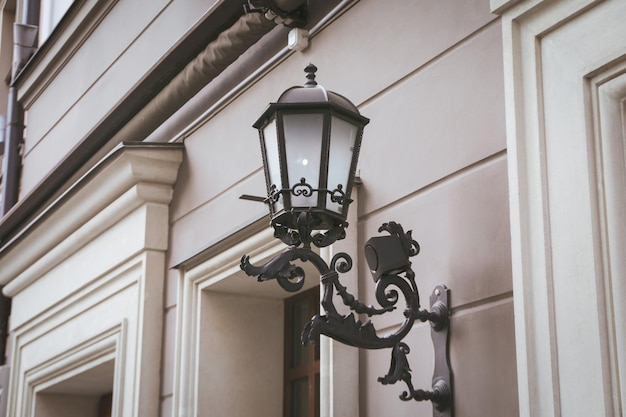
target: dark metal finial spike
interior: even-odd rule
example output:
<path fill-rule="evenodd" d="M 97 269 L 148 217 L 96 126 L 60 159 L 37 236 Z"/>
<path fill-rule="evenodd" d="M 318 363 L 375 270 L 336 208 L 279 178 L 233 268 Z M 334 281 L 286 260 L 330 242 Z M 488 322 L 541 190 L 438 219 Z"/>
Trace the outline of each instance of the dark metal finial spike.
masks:
<path fill-rule="evenodd" d="M 317 68 L 314 64 L 310 63 L 310 64 L 306 66 L 304 70 L 307 74 L 306 76 L 307 80 L 307 81 L 304 86 L 315 86 L 318 84 L 315 80 Z"/>

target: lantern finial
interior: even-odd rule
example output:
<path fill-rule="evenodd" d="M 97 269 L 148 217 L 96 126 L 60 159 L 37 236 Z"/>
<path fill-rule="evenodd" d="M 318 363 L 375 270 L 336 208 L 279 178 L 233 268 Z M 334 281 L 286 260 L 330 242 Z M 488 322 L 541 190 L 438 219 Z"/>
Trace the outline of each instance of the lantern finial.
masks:
<path fill-rule="evenodd" d="M 317 85 L 317 83 L 315 80 L 317 68 L 314 64 L 311 63 L 306 66 L 304 70 L 307 74 L 306 77 L 307 78 L 307 82 L 305 83 L 305 87 L 312 87 Z"/>

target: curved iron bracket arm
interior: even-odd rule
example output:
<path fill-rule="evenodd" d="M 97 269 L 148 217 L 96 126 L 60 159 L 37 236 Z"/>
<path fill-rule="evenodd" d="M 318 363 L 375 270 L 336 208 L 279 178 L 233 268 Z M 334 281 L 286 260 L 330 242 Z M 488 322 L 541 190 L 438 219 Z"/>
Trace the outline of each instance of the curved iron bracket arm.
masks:
<path fill-rule="evenodd" d="M 352 259 L 346 252 L 335 255 L 329 265 L 307 245 L 301 229 L 296 245 L 292 245 L 262 266 L 251 265 L 248 255 L 241 258 L 241 268 L 248 276 L 256 276 L 259 282 L 275 279 L 285 291 L 294 292 L 302 288 L 305 278 L 304 269 L 291 263 L 297 260 L 312 263 L 319 272 L 323 291 L 321 305 L 324 313 L 315 316 L 306 324 L 301 337 L 303 343 L 312 342 L 321 334 L 348 345 L 368 349 L 392 348 L 391 364 L 388 374 L 377 379 L 384 385 L 393 384 L 402 380 L 408 387 L 400 396 L 402 400 L 433 401 L 433 417 L 452 417 L 452 375 L 449 362 L 449 319 L 450 315 L 449 290 L 444 284 L 436 286 L 430 298 L 430 310 L 421 309 L 418 290 L 409 257 L 417 255 L 420 246 L 411 238 L 411 232 L 404 232 L 401 226 L 393 221 L 382 225 L 379 231 L 389 232 L 388 236 L 374 237 L 366 243 L 366 256 L 376 283 L 376 298 L 379 308 L 359 302 L 339 280 L 339 273 L 348 272 L 352 267 Z M 431 332 L 435 353 L 435 366 L 431 390 L 414 389 L 407 355 L 411 349 L 402 340 L 410 331 L 416 320 L 431 322 Z M 354 315 L 382 315 L 398 308 L 401 293 L 405 301 L 403 322 L 394 333 L 380 337 L 371 321 L 362 322 Z M 346 315 L 339 314 L 333 300 L 335 293 L 352 312 Z M 285 230 L 277 230 L 277 234 L 283 235 Z M 305 245 L 299 247 L 304 239 Z"/>

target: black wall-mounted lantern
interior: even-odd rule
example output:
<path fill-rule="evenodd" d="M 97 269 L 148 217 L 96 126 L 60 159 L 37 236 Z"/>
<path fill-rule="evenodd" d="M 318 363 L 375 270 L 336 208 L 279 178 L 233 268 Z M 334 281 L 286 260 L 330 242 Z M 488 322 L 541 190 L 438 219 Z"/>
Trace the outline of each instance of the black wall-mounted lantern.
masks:
<path fill-rule="evenodd" d="M 315 81 L 315 66 L 309 65 L 306 69 L 308 79 L 304 87 L 294 87 L 285 91 L 276 103 L 272 103 L 253 126 L 259 130 L 265 171 L 268 199 L 272 226 L 282 232 L 297 228 L 299 215 L 306 212 L 311 228 L 341 234 L 345 225 L 360 147 L 363 129 L 370 120 L 360 115 L 356 107 L 344 97 L 327 90 Z"/>
<path fill-rule="evenodd" d="M 437 285 L 430 298 L 431 311 L 421 309 L 418 289 L 409 258 L 418 254 L 420 245 L 398 223 L 384 223 L 379 230 L 389 234 L 372 238 L 365 244 L 365 256 L 376 285 L 376 299 L 381 308 L 365 305 L 356 299 L 339 281 L 339 274 L 351 270 L 353 259 L 346 253 L 336 253 L 329 266 L 310 246 L 325 247 L 345 237 L 346 221 L 364 126 L 369 122 L 347 98 L 325 89 L 315 81 L 316 66 L 310 64 L 305 69 L 307 81 L 303 87 L 293 87 L 285 91 L 276 103 L 272 103 L 253 126 L 259 130 L 267 189 L 267 198 L 255 198 L 268 204 L 275 235 L 289 247 L 263 266 L 252 265 L 247 256 L 242 256 L 241 269 L 261 281 L 275 279 L 284 290 L 291 292 L 299 291 L 304 283 L 304 270 L 291 262 L 299 260 L 313 264 L 319 272 L 323 290 L 321 303 L 324 313 L 313 317 L 303 330 L 302 343 L 312 342 L 321 333 L 348 345 L 369 349 L 392 348 L 391 365 L 388 374 L 378 379 L 384 385 L 402 381 L 407 384 L 407 390 L 400 395 L 401 400 L 433 401 L 433 417 L 452 417 L 452 377 L 449 364 L 449 291 L 445 285 Z M 408 334 L 416 320 L 430 321 L 435 354 L 435 368 L 431 390 L 414 389 L 407 357 L 408 347 L 402 340 Z M 381 315 L 398 308 L 400 290 L 405 300 L 404 321 L 395 333 L 380 336 L 371 322 L 362 323 L 353 313 L 370 316 Z M 354 312 L 344 316 L 338 313 L 333 300 L 334 293 Z"/>

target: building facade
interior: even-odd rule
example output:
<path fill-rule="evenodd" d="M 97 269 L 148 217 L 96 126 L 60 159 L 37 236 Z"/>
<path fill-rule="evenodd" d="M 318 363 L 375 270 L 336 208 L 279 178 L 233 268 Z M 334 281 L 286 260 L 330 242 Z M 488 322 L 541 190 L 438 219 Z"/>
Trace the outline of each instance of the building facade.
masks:
<path fill-rule="evenodd" d="M 385 222 L 398 221 L 419 241 L 421 252 L 411 259 L 424 308 L 434 286 L 443 282 L 451 291 L 450 341 L 454 416 L 623 416 L 626 402 L 626 256 L 626 143 L 625 112 L 626 4 L 623 0 L 387 0 L 222 0 L 2 0 L 0 66 L 7 76 L 0 93 L 0 110 L 5 113 L 0 242 L 1 327 L 8 328 L 4 366 L 0 369 L 1 415 L 39 417 L 74 416 L 328 416 L 431 416 L 432 403 L 399 400 L 405 386 L 377 383 L 389 371 L 391 352 L 351 348 L 324 336 L 314 346 L 300 347 L 297 330 L 319 309 L 319 274 L 305 263 L 305 288 L 294 296 L 272 282 L 259 282 L 239 269 L 243 254 L 260 264 L 286 249 L 269 228 L 266 205 L 239 197 L 266 194 L 258 134 L 251 125 L 288 87 L 305 84 L 304 66 L 315 63 L 318 83 L 350 99 L 370 121 L 365 129 L 345 238 L 318 252 L 327 261 L 340 252 L 349 253 L 355 262 L 341 282 L 365 304 L 376 304 L 375 287 L 362 248 Z M 430 390 L 435 363 L 429 323 L 417 323 L 407 338 L 414 387 Z M 372 319 L 379 332 L 393 332 L 402 320 L 402 313 Z"/>

